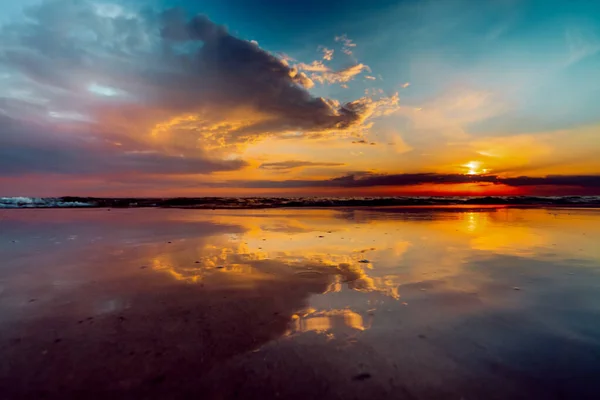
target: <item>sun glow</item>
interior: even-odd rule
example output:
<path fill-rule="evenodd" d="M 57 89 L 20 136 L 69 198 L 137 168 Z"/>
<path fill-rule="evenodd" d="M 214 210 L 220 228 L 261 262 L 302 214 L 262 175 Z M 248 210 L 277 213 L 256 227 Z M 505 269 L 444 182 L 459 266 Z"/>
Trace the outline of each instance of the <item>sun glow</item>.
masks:
<path fill-rule="evenodd" d="M 465 164 L 461 166 L 467 169 L 467 174 L 470 175 L 477 175 L 486 173 L 490 170 L 482 168 L 482 163 L 478 161 L 471 161 L 466 164 Z"/>

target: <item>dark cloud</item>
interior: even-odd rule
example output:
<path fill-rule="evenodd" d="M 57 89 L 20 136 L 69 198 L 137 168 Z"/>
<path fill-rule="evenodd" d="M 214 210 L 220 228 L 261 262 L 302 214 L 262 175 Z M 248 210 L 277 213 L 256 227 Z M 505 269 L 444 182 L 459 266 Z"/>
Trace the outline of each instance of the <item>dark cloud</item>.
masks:
<path fill-rule="evenodd" d="M 272 170 L 287 170 L 305 167 L 330 167 L 341 166 L 346 165 L 342 163 L 326 162 L 316 162 L 293 160 L 288 161 L 267 163 L 261 164 L 259 168 L 263 169 Z"/>
<path fill-rule="evenodd" d="M 287 131 L 291 130 L 312 131 L 335 129 L 346 129 L 362 121 L 369 109 L 367 102 L 351 102 L 340 106 L 320 97 L 314 97 L 304 89 L 306 77 L 291 67 L 284 61 L 263 50 L 254 43 L 233 36 L 224 28 L 214 23 L 205 16 L 198 15 L 185 22 L 184 14 L 177 10 L 170 10 L 162 13 L 162 37 L 171 42 L 187 42 L 202 41 L 203 45 L 198 52 L 189 58 L 189 73 L 196 77 L 190 83 L 190 88 L 198 94 L 197 102 L 209 101 L 213 104 L 232 107 L 249 106 L 267 115 L 267 120 L 254 127 L 244 129 L 244 132 L 253 131 Z"/>
<path fill-rule="evenodd" d="M 350 188 L 361 188 L 383 186 L 409 186 L 427 184 L 462 184 L 466 183 L 485 184 L 502 184 L 510 186 L 567 186 L 591 188 L 600 187 L 600 176 L 560 176 L 504 178 L 493 175 L 473 175 L 451 174 L 420 173 L 416 174 L 373 174 L 364 173 L 360 174 L 353 174 L 326 180 L 285 180 L 281 181 L 265 180 L 248 182 L 242 181 L 232 181 L 220 184 L 226 187 L 267 188 L 314 188 L 327 187 Z"/>
<path fill-rule="evenodd" d="M 501 182 L 510 186 L 539 186 L 543 185 L 562 186 L 594 187 L 600 187 L 600 175 L 551 175 L 544 177 L 530 177 L 524 176 L 509 178 L 505 178 L 501 179 Z"/>

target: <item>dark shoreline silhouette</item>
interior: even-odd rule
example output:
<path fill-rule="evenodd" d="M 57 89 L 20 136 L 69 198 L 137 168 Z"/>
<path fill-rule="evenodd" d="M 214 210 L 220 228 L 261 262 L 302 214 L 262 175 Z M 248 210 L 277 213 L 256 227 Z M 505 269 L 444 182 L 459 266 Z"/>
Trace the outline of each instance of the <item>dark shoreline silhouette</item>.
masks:
<path fill-rule="evenodd" d="M 495 196 L 473 197 L 320 197 L 187 197 L 165 198 L 111 198 L 66 196 L 62 197 L 32 198 L 28 197 L 0 197 L 0 208 L 151 208 L 186 208 L 209 209 L 249 209 L 272 208 L 331 207 L 376 207 L 399 206 L 450 206 L 491 205 L 514 206 L 554 206 L 587 207 L 600 206 L 600 196 Z"/>

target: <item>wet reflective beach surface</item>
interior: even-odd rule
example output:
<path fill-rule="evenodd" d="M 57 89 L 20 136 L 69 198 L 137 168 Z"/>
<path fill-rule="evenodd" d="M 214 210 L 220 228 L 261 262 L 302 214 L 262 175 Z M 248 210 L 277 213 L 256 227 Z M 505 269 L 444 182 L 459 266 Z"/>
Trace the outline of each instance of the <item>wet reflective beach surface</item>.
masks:
<path fill-rule="evenodd" d="M 0 210 L 0 391 L 2 399 L 49 398 L 364 399 L 575 399 L 598 398 L 600 362 L 600 211 L 592 209 L 522 209 L 482 207 L 474 208 L 434 208 L 226 210 L 139 209 Z"/>

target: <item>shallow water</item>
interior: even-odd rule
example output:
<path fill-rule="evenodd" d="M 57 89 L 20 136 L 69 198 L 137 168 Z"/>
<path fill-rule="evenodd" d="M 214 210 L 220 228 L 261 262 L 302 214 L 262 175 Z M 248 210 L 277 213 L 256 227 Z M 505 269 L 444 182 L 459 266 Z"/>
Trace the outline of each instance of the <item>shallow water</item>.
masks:
<path fill-rule="evenodd" d="M 10 398 L 67 397 L 217 398 L 498 398 L 596 398 L 600 385 L 596 378 L 600 365 L 600 215 L 599 209 L 519 209 L 502 207 L 440 208 L 217 210 L 137 209 L 49 210 L 0 210 L 0 390 Z"/>

